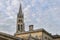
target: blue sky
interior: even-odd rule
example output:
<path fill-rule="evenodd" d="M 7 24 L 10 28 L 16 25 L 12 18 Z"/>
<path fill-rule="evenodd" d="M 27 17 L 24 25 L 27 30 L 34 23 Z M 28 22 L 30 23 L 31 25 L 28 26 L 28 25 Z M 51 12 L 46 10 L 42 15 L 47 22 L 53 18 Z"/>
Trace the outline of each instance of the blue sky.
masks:
<path fill-rule="evenodd" d="M 22 9 L 24 14 L 25 21 L 24 19 L 26 29 L 28 30 L 28 26 L 32 24 L 34 25 L 34 29 L 43 28 L 49 32 L 49 33 L 56 34 L 60 34 L 60 30 L 59 32 L 60 28 L 60 0 L 21 0 L 22 5 Z M 4 32 L 10 34 L 14 34 L 16 30 L 16 26 L 17 16 L 19 9 L 20 4 L 20 0 L 0 0 L 0 32 Z"/>

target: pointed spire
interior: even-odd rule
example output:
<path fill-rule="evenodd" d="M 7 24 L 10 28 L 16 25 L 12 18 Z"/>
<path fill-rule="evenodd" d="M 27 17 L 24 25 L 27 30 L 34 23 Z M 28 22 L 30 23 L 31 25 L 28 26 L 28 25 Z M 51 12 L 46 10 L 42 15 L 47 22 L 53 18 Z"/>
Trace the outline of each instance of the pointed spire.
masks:
<path fill-rule="evenodd" d="M 18 16 L 20 16 L 18 17 L 23 16 L 22 7 L 21 2 L 20 5 Z"/>

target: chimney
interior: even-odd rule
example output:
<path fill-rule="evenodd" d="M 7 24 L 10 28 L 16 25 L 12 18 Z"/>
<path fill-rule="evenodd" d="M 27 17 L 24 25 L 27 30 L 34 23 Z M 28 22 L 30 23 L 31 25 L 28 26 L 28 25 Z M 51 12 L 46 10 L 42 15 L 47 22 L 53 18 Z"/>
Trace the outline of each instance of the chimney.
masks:
<path fill-rule="evenodd" d="M 33 31 L 33 25 L 29 25 L 29 31 Z"/>

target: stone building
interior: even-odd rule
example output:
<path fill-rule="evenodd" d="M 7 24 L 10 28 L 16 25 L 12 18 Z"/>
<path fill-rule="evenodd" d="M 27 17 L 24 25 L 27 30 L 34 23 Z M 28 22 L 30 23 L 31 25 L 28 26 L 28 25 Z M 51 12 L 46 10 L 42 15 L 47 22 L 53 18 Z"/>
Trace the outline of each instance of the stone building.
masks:
<path fill-rule="evenodd" d="M 22 11 L 22 7 L 20 3 L 20 6 L 19 11 L 17 15 L 17 20 L 16 33 L 15 32 L 14 36 L 4 33 L 0 32 L 0 40 L 60 40 L 60 35 L 53 35 L 47 32 L 46 30 L 42 29 L 35 29 L 34 31 L 34 25 L 29 25 L 29 31 L 25 31 L 24 20 L 24 15 Z"/>

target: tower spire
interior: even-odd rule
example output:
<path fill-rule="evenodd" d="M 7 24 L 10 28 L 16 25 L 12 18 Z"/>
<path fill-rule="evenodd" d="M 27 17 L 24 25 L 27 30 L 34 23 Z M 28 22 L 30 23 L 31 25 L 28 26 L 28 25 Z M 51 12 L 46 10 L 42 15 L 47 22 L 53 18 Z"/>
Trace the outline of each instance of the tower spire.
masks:
<path fill-rule="evenodd" d="M 17 19 L 17 33 L 24 32 L 25 31 L 24 22 L 24 15 L 23 15 L 21 3 L 20 3 L 19 14 L 18 12 Z"/>
<path fill-rule="evenodd" d="M 20 2 L 20 6 L 18 16 L 20 16 L 18 17 L 23 16 L 22 10 L 22 6 Z"/>

